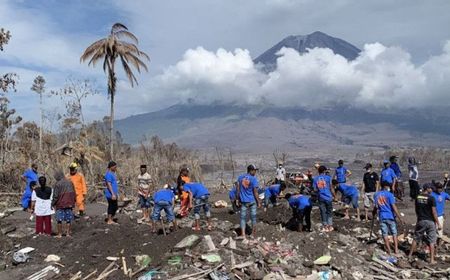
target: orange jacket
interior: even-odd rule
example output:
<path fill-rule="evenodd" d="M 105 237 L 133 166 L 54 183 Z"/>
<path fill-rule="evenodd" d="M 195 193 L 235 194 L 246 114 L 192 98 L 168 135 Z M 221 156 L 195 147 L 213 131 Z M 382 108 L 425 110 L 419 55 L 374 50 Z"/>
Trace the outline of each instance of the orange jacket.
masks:
<path fill-rule="evenodd" d="M 69 177 L 73 184 L 77 195 L 83 194 L 83 195 L 87 194 L 87 188 L 84 176 L 80 173 L 78 172 L 74 175 L 69 175 Z"/>

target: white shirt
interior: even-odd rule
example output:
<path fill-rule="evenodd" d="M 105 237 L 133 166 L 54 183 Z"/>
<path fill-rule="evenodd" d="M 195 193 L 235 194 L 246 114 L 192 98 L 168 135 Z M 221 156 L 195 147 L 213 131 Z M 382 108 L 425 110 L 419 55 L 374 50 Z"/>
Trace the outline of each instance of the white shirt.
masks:
<path fill-rule="evenodd" d="M 152 178 L 151 175 L 146 172 L 146 173 L 138 175 L 138 186 L 139 190 L 143 189 L 142 190 L 147 193 L 148 193 L 150 186 L 152 182 Z M 144 194 L 140 192 L 142 191 L 139 191 L 139 194 L 143 195 Z"/>
<path fill-rule="evenodd" d="M 38 197 L 37 196 L 35 191 L 33 189 L 31 201 L 35 201 L 35 207 L 34 212 L 36 216 L 46 216 L 51 215 L 55 213 L 53 209 L 52 211 L 51 203 L 53 195 L 53 189 L 51 195 L 49 199 L 42 199 Z"/>
<path fill-rule="evenodd" d="M 282 168 L 277 168 L 276 173 L 276 179 L 283 181 L 285 181 L 285 174 L 286 172 L 284 167 L 280 167 Z"/>

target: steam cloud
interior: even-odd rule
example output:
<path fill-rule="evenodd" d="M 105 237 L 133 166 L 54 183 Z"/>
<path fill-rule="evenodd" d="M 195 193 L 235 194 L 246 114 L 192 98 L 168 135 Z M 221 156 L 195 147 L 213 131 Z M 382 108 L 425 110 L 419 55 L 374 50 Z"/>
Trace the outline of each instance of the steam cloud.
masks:
<path fill-rule="evenodd" d="M 429 106 L 446 106 L 450 101 L 450 41 L 447 41 L 440 55 L 432 57 L 419 66 L 414 64 L 409 53 L 398 47 L 387 47 L 379 43 L 365 45 L 359 57 L 353 61 L 349 61 L 327 49 L 315 48 L 304 54 L 299 54 L 296 50 L 284 48 L 279 51 L 276 70 L 270 73 L 261 71 L 259 66 L 254 64 L 248 50 L 237 49 L 233 52 L 220 49 L 215 52 L 208 51 L 201 47 L 188 50 L 179 62 L 151 80 L 151 94 L 144 97 L 148 101 L 169 105 L 177 103 L 188 102 L 199 104 L 225 103 L 246 104 L 272 104 L 278 106 L 306 106 L 312 108 L 345 104 L 357 107 L 396 108 L 421 108 Z"/>

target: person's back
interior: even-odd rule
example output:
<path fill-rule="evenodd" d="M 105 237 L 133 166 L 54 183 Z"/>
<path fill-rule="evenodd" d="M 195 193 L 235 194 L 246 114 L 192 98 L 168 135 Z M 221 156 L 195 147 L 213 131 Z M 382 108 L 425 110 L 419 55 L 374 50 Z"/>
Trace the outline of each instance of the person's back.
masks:
<path fill-rule="evenodd" d="M 400 167 L 397 162 L 392 162 L 390 166 L 390 168 L 394 171 L 394 175 L 395 174 L 397 178 L 400 178 L 402 175 Z"/>
<path fill-rule="evenodd" d="M 74 188 L 73 183 L 69 180 L 64 177 L 59 180 L 55 184 L 53 197 L 52 206 L 56 209 L 73 208 L 75 205 L 75 197 L 76 197 Z"/>
<path fill-rule="evenodd" d="M 247 202 L 251 202 L 249 203 L 255 202 L 255 199 L 253 191 L 254 188 L 258 188 L 258 181 L 255 176 L 249 175 L 251 174 L 245 173 L 247 174 L 243 174 L 238 177 L 238 183 L 240 187 L 239 190 L 239 197 L 240 201 L 245 203 Z"/>
<path fill-rule="evenodd" d="M 314 176 L 313 182 L 314 190 L 318 192 L 319 194 L 319 200 L 330 201 L 332 201 L 333 197 L 331 191 L 331 178 L 329 175 L 321 174 L 315 177 Z"/>
<path fill-rule="evenodd" d="M 156 192 L 153 197 L 155 202 L 155 203 L 159 203 L 161 201 L 165 201 L 169 203 L 171 205 L 174 198 L 174 195 L 172 191 L 169 189 L 161 189 Z"/>
<path fill-rule="evenodd" d="M 374 197 L 374 202 L 377 208 L 379 213 L 379 217 L 381 221 L 386 220 L 395 220 L 393 205 L 394 203 L 395 205 L 395 198 L 392 193 L 387 190 L 384 189 L 376 193 Z"/>
<path fill-rule="evenodd" d="M 183 187 L 185 191 L 189 191 L 191 192 L 193 197 L 196 198 L 206 195 L 209 195 L 209 191 L 208 190 L 203 184 L 196 182 L 191 182 L 193 183 L 188 183 L 184 184 L 184 187 Z"/>
<path fill-rule="evenodd" d="M 288 200 L 290 207 L 301 210 L 307 207 L 311 206 L 311 204 L 310 197 L 305 195 L 293 195 L 295 196 L 291 196 Z"/>
<path fill-rule="evenodd" d="M 267 187 L 265 191 L 265 194 L 271 196 L 278 196 L 281 192 L 281 185 L 279 184 L 274 184 L 272 185 Z"/>
<path fill-rule="evenodd" d="M 395 173 L 391 167 L 386 167 L 382 170 L 381 175 L 381 181 L 383 182 L 387 182 L 392 184 L 394 181 L 394 180 L 396 177 Z"/>
<path fill-rule="evenodd" d="M 343 184 L 339 184 L 338 190 L 339 189 L 343 196 L 348 197 L 352 197 L 356 195 L 358 195 L 358 190 L 356 186 L 349 185 Z"/>
<path fill-rule="evenodd" d="M 423 192 L 417 196 L 415 203 L 415 211 L 417 216 L 417 220 L 418 222 L 423 220 L 432 221 L 434 222 L 434 220 L 432 208 L 436 205 L 434 197 L 424 192 Z"/>
<path fill-rule="evenodd" d="M 346 182 L 347 168 L 344 166 L 340 166 L 335 169 L 335 174 L 336 180 L 340 183 L 344 183 Z"/>

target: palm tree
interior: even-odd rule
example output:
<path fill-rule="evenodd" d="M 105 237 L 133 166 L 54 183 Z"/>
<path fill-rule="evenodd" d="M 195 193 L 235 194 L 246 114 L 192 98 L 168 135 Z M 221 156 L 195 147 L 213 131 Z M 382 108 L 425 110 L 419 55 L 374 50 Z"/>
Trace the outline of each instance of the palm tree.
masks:
<path fill-rule="evenodd" d="M 94 65 L 103 59 L 103 69 L 108 78 L 108 94 L 110 98 L 110 159 L 113 159 L 114 121 L 114 102 L 116 91 L 116 84 L 117 80 L 116 76 L 115 67 L 116 60 L 120 60 L 122 66 L 132 87 L 138 84 L 136 77 L 130 67 L 134 67 L 140 74 L 141 68 L 142 68 L 148 71 L 146 64 L 141 60 L 141 57 L 149 61 L 150 60 L 148 55 L 137 48 L 138 40 L 136 36 L 130 32 L 126 26 L 120 23 L 115 23 L 112 27 L 109 35 L 105 38 L 99 40 L 93 43 L 85 50 L 80 59 L 81 63 L 89 60 L 88 65 L 96 66 Z"/>

